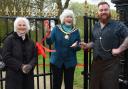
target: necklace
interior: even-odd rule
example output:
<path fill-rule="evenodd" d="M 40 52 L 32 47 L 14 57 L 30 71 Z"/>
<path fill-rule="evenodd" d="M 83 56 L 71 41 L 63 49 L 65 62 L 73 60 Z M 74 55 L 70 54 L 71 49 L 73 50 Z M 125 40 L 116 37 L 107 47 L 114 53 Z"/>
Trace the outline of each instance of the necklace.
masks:
<path fill-rule="evenodd" d="M 97 29 L 100 31 L 97 31 L 97 32 L 99 36 L 99 41 L 102 49 L 106 52 L 110 52 L 111 50 L 112 49 L 108 49 L 104 48 L 102 41 L 103 40 L 102 35 L 103 35 L 101 31 L 101 29 Z"/>
<path fill-rule="evenodd" d="M 110 49 L 105 49 L 102 43 L 102 37 L 101 36 L 99 37 L 101 48 L 106 52 L 108 52 L 112 50 Z"/>
<path fill-rule="evenodd" d="M 60 30 L 61 31 L 65 34 L 64 38 L 67 39 L 71 38 L 70 37 L 70 34 L 76 31 L 77 29 L 74 28 L 69 32 L 64 31 L 62 27 L 60 26 L 62 25 L 58 25 L 58 26 Z"/>

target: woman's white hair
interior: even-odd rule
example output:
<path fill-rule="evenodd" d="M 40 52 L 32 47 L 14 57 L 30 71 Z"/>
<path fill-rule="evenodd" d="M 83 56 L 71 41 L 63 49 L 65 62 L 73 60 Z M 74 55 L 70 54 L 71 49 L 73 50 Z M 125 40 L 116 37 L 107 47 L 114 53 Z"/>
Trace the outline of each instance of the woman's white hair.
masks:
<path fill-rule="evenodd" d="M 71 16 L 73 19 L 73 25 L 77 24 L 76 23 L 75 16 L 72 10 L 66 9 L 65 9 L 60 16 L 60 20 L 62 25 L 64 22 L 64 18 L 68 16 Z"/>
<path fill-rule="evenodd" d="M 17 17 L 14 22 L 14 32 L 18 31 L 17 30 L 17 26 L 19 21 L 21 21 L 21 20 L 25 22 L 27 28 L 26 29 L 27 33 L 30 29 L 30 24 L 28 19 L 24 17 Z"/>

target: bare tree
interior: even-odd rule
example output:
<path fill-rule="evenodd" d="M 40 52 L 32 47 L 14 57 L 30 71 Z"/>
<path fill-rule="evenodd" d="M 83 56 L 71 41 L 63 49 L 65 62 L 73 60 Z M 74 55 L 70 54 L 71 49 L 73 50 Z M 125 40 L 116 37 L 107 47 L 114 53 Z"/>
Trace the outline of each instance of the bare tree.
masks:
<path fill-rule="evenodd" d="M 62 2 L 61 0 L 56 0 L 56 2 L 58 6 L 59 12 L 58 10 L 58 15 L 60 15 L 64 9 L 68 8 L 70 0 L 66 0 L 63 7 Z"/>

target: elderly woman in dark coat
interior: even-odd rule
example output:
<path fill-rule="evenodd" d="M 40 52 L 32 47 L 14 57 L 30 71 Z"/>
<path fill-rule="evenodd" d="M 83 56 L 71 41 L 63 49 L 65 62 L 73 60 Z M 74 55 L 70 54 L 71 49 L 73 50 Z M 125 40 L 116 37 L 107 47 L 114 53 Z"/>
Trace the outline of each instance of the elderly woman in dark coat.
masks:
<path fill-rule="evenodd" d="M 6 89 L 34 89 L 34 83 L 33 70 L 36 63 L 37 58 L 36 55 L 36 50 L 34 42 L 28 37 L 27 32 L 28 32 L 30 28 L 29 21 L 24 17 L 17 17 L 14 23 L 14 33 L 10 35 L 5 39 L 4 44 L 3 51 L 3 55 L 4 61 L 7 67 L 6 70 Z"/>

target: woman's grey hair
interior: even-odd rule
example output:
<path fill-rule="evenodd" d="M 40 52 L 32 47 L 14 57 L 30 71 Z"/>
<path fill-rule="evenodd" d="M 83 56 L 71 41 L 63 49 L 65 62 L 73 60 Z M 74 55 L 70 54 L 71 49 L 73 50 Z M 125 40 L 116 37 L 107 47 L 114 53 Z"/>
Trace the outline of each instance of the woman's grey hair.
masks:
<path fill-rule="evenodd" d="M 73 19 L 73 25 L 77 24 L 76 23 L 75 16 L 72 10 L 66 9 L 65 9 L 60 16 L 60 20 L 62 25 L 64 22 L 64 18 L 68 16 L 71 16 Z"/>
<path fill-rule="evenodd" d="M 23 20 L 25 22 L 27 29 L 26 27 L 27 33 L 30 29 L 30 24 L 28 19 L 24 17 L 17 17 L 14 22 L 14 32 L 18 31 L 17 30 L 17 26 L 19 21 Z"/>

